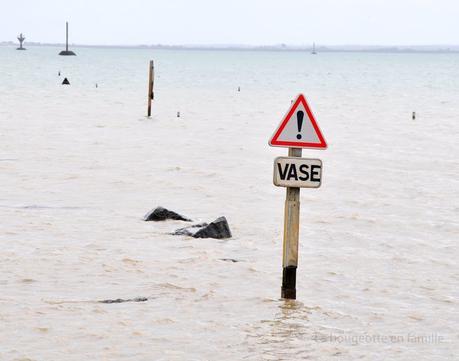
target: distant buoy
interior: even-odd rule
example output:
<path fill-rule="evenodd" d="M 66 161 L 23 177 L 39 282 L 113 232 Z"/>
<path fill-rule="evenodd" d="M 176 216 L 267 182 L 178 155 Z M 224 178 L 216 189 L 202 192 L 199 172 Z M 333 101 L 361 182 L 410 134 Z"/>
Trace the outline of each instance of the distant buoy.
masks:
<path fill-rule="evenodd" d="M 65 77 L 62 83 L 62 85 L 70 85 L 70 83 L 68 79 L 66 78 Z"/>
<path fill-rule="evenodd" d="M 96 82 L 95 87 L 98 88 L 98 84 Z"/>
<path fill-rule="evenodd" d="M 177 116 L 179 119 L 180 115 L 180 112 L 177 112 Z"/>
<path fill-rule="evenodd" d="M 242 91 L 241 90 L 240 85 L 238 88 L 238 92 Z"/>
<path fill-rule="evenodd" d="M 59 70 L 58 72 L 58 76 L 61 76 L 61 72 Z"/>
<path fill-rule="evenodd" d="M 412 114 L 412 119 L 415 120 L 416 118 L 416 114 L 414 111 Z"/>

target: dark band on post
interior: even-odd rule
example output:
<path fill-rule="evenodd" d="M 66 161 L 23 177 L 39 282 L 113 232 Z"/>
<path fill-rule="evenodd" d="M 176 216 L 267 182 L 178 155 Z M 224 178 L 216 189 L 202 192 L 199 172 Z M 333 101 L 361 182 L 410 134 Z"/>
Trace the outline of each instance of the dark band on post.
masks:
<path fill-rule="evenodd" d="M 287 299 L 296 299 L 296 273 L 297 267 L 295 266 L 288 266 L 283 268 L 282 288 L 281 297 Z"/>

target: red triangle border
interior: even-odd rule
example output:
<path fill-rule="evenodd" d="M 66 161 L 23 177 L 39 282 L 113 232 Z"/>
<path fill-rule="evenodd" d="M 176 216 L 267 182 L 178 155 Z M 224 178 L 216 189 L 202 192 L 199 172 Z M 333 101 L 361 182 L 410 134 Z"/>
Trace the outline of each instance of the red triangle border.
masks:
<path fill-rule="evenodd" d="M 297 98 L 295 102 L 291 107 L 289 111 L 274 134 L 269 142 L 269 145 L 274 146 L 280 147 L 303 148 L 327 149 L 327 144 L 323 136 L 312 112 L 308 104 L 306 99 L 302 93 Z M 284 141 L 279 141 L 278 139 L 283 130 L 291 118 L 300 103 L 303 103 L 308 116 L 319 140 L 319 143 L 296 142 Z"/>

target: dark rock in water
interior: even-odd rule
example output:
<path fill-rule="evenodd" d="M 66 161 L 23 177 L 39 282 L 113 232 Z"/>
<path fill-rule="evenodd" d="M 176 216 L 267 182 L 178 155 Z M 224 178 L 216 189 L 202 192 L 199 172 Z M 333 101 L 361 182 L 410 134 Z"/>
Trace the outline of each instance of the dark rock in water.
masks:
<path fill-rule="evenodd" d="M 229 225 L 225 217 L 220 217 L 208 225 L 206 227 L 202 228 L 196 232 L 193 236 L 195 238 L 214 238 L 219 239 L 230 238 L 232 235 L 230 230 Z"/>
<path fill-rule="evenodd" d="M 182 228 L 178 229 L 174 232 L 171 234 L 175 235 L 179 235 L 194 236 L 195 233 L 199 230 L 209 225 L 207 224 L 209 223 L 199 223 L 201 224 L 197 224 Z"/>
<path fill-rule="evenodd" d="M 223 259 L 219 259 L 222 261 L 236 263 L 240 262 L 240 261 L 235 259 L 229 258 L 221 258 Z"/>
<path fill-rule="evenodd" d="M 177 230 L 172 234 L 177 235 L 185 235 L 190 236 L 196 238 L 210 238 L 221 239 L 230 238 L 232 235 L 227 221 L 225 217 L 220 217 L 209 224 L 205 223 L 195 225 L 188 227 L 182 228 Z"/>
<path fill-rule="evenodd" d="M 144 221 L 163 221 L 168 219 L 185 221 L 187 222 L 191 222 L 192 220 L 185 217 L 179 214 L 161 207 L 157 207 L 157 208 L 151 211 L 146 215 L 144 217 Z"/>
<path fill-rule="evenodd" d="M 148 301 L 148 298 L 144 297 L 136 297 L 138 298 L 130 299 L 110 299 L 106 300 L 98 301 L 100 303 L 111 304 L 115 303 L 134 302 L 143 302 Z"/>
<path fill-rule="evenodd" d="M 66 78 L 65 77 L 62 83 L 62 85 L 70 85 L 70 83 L 68 79 Z"/>

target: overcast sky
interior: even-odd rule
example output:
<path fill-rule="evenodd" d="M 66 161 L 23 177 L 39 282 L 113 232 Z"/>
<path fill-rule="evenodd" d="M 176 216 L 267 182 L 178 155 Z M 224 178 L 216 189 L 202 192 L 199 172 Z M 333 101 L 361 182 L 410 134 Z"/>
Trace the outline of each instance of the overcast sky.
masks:
<path fill-rule="evenodd" d="M 13 0 L 0 0 L 0 41 L 15 40 L 18 33 L 23 32 L 29 41 L 44 42 L 65 42 L 65 20 L 70 21 L 70 42 L 82 44 L 130 45 L 145 44 L 240 44 L 261 45 L 285 43 L 291 45 L 308 45 L 313 42 L 324 45 L 344 45 L 349 44 L 372 45 L 422 45 L 459 44 L 459 0 L 226 0 Z"/>

